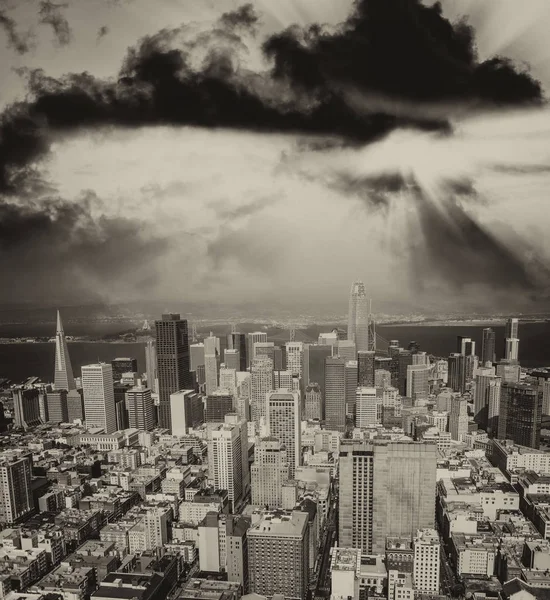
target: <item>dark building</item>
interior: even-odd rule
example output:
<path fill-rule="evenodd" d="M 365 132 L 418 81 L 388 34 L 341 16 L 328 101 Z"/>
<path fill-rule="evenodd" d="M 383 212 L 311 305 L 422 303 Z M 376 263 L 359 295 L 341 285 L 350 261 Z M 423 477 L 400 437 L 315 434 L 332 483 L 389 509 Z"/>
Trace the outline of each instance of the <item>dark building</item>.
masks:
<path fill-rule="evenodd" d="M 375 369 L 376 370 L 386 370 L 390 372 L 391 372 L 391 365 L 392 359 L 389 357 L 375 357 L 374 365 Z"/>
<path fill-rule="evenodd" d="M 129 384 L 123 384 L 119 382 L 114 382 L 114 395 L 116 419 L 116 426 L 118 431 L 129 427 L 129 418 L 126 403 L 126 393 L 133 387 Z"/>
<path fill-rule="evenodd" d="M 325 374 L 324 378 L 325 398 L 325 422 L 327 430 L 331 430 L 344 432 L 346 425 L 346 363 L 345 359 L 337 357 L 327 357 L 325 360 Z"/>
<path fill-rule="evenodd" d="M 116 382 L 120 381 L 125 373 L 138 373 L 137 359 L 133 358 L 114 358 L 111 363 L 113 375 L 113 381 Z"/>
<path fill-rule="evenodd" d="M 243 372 L 246 371 L 248 358 L 247 345 L 246 334 L 234 332 L 227 335 L 227 349 L 234 349 L 239 351 L 240 365 L 239 370 Z"/>
<path fill-rule="evenodd" d="M 459 353 L 453 353 L 448 358 L 448 387 L 452 389 L 455 392 L 463 392 L 465 389 L 465 371 L 464 356 Z"/>
<path fill-rule="evenodd" d="M 358 351 L 357 355 L 358 367 L 358 387 L 374 387 L 375 383 L 375 351 Z"/>
<path fill-rule="evenodd" d="M 68 393 L 67 390 L 50 390 L 46 392 L 46 400 L 48 415 L 48 422 L 53 423 L 64 423 L 68 422 L 68 410 L 67 397 Z"/>
<path fill-rule="evenodd" d="M 399 391 L 400 395 L 405 396 L 407 389 L 407 367 L 413 364 L 413 354 L 409 351 L 402 350 L 397 356 L 398 360 L 397 387 Z"/>
<path fill-rule="evenodd" d="M 157 362 L 159 405 L 159 424 L 161 428 L 171 429 L 170 394 L 184 389 L 192 389 L 192 381 L 190 373 L 190 355 L 188 339 L 188 325 L 186 320 L 181 319 L 179 314 L 163 314 L 162 319 L 155 321 L 157 346 Z"/>
<path fill-rule="evenodd" d="M 310 344 L 312 345 L 304 345 L 304 384 L 307 385 L 310 383 L 318 383 L 320 388 L 322 401 L 324 405 L 325 393 L 325 358 L 332 356 L 332 346 L 326 345 Z"/>
<path fill-rule="evenodd" d="M 233 412 L 233 395 L 222 393 L 213 393 L 215 394 L 208 395 L 206 399 L 206 412 L 205 421 L 208 422 L 223 423 L 224 421 L 225 415 L 229 414 Z"/>
<path fill-rule="evenodd" d="M 27 429 L 41 424 L 39 398 L 39 392 L 38 388 L 30 388 L 18 387 L 12 391 L 13 404 L 14 408 L 14 423 L 15 427 Z"/>
<path fill-rule="evenodd" d="M 487 362 L 496 363 L 495 340 L 495 331 L 491 328 L 484 328 L 482 336 L 482 344 L 481 361 L 484 366 Z"/>
<path fill-rule="evenodd" d="M 75 420 L 83 420 L 85 417 L 83 395 L 82 389 L 73 389 L 68 392 L 67 397 L 67 404 L 68 422 L 71 423 Z"/>
<path fill-rule="evenodd" d="M 411 352 L 413 353 L 417 353 L 420 351 L 420 347 L 419 343 L 415 341 L 411 341 L 409 344 L 407 349 Z"/>
<path fill-rule="evenodd" d="M 528 384 L 514 383 L 502 383 L 501 392 L 500 409 L 498 423 L 498 438 L 511 440 L 517 444 L 537 449 L 540 449 L 540 439 L 542 420 L 542 392 L 536 387 Z"/>
<path fill-rule="evenodd" d="M 286 369 L 286 347 L 275 346 L 273 356 L 274 366 L 274 370 L 282 371 Z"/>

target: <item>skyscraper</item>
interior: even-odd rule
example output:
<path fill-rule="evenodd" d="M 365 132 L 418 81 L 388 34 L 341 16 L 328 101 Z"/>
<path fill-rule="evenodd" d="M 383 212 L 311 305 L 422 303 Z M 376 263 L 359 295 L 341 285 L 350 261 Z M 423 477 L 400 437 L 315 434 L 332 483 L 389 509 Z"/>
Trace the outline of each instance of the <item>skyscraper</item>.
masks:
<path fill-rule="evenodd" d="M 157 373 L 157 365 L 156 344 L 155 340 L 149 340 L 146 342 L 145 353 L 146 370 L 147 380 L 147 385 L 153 392 L 157 391 L 158 378 Z"/>
<path fill-rule="evenodd" d="M 170 399 L 172 434 L 178 436 L 185 436 L 188 432 L 189 428 L 198 426 L 204 422 L 204 409 L 202 397 L 193 390 L 183 390 L 171 394 Z"/>
<path fill-rule="evenodd" d="M 496 350 L 495 339 L 495 331 L 491 328 L 484 328 L 482 336 L 482 346 L 481 361 L 484 366 L 487 362 L 495 363 L 496 359 L 496 355 L 495 348 Z"/>
<path fill-rule="evenodd" d="M 250 399 L 252 420 L 259 425 L 261 417 L 266 417 L 266 396 L 268 392 L 272 391 L 273 387 L 273 361 L 267 357 L 258 357 L 251 360 L 251 390 Z"/>
<path fill-rule="evenodd" d="M 457 353 L 452 353 L 448 359 L 448 385 L 453 391 L 462 392 L 465 390 L 465 372 L 464 355 Z"/>
<path fill-rule="evenodd" d="M 348 330 L 347 334 L 348 340 L 355 341 L 357 351 L 365 351 L 369 350 L 369 303 L 366 296 L 364 284 L 360 281 L 356 281 L 352 285 L 350 292 L 348 318 Z"/>
<path fill-rule="evenodd" d="M 267 332 L 252 332 L 248 334 L 247 355 L 247 367 L 250 366 L 254 357 L 254 344 L 258 342 L 267 342 Z"/>
<path fill-rule="evenodd" d="M 270 508 L 277 508 L 282 506 L 282 483 L 290 479 L 290 469 L 285 446 L 276 437 L 264 437 L 256 444 L 254 450 L 254 462 L 251 468 L 251 499 L 253 505 L 266 506 Z"/>
<path fill-rule="evenodd" d="M 246 335 L 243 333 L 233 332 L 227 335 L 227 349 L 237 350 L 239 353 L 239 366 L 236 370 L 244 372 L 249 365 L 248 360 L 247 344 Z"/>
<path fill-rule="evenodd" d="M 345 367 L 345 392 L 346 414 L 353 415 L 355 414 L 356 404 L 356 392 L 358 384 L 358 361 L 354 360 L 346 360 Z"/>
<path fill-rule="evenodd" d="M 516 318 L 509 318 L 506 322 L 505 327 L 504 350 L 503 355 L 505 360 L 513 362 L 518 360 L 519 354 L 519 320 Z"/>
<path fill-rule="evenodd" d="M 440 590 L 440 539 L 437 531 L 431 528 L 426 528 L 418 531 L 414 540 L 414 557 L 413 578 L 415 590 L 420 593 L 427 594 L 438 594 Z"/>
<path fill-rule="evenodd" d="M 295 468 L 301 465 L 301 407 L 300 396 L 298 392 L 287 390 L 280 390 L 278 391 L 269 393 L 267 399 L 267 425 L 269 436 L 277 439 L 284 445 L 286 449 L 289 466 L 290 477 L 294 478 Z"/>
<path fill-rule="evenodd" d="M 190 350 L 190 370 L 196 372 L 198 367 L 205 365 L 205 348 L 204 343 L 194 343 L 189 346 Z"/>
<path fill-rule="evenodd" d="M 332 356 L 332 345 L 306 344 L 304 348 L 304 384 L 315 383 L 319 385 L 322 397 L 322 401 L 324 406 L 325 361 L 325 358 Z"/>
<path fill-rule="evenodd" d="M 126 392 L 126 407 L 128 414 L 128 421 L 129 427 L 146 431 L 150 431 L 154 429 L 155 423 L 154 405 L 150 389 L 142 384 L 141 380 L 138 380 L 137 385 L 133 387 Z"/>
<path fill-rule="evenodd" d="M 72 368 L 60 313 L 61 312 L 57 311 L 56 345 L 55 354 L 54 388 L 57 390 L 66 390 L 68 391 L 76 389 Z"/>
<path fill-rule="evenodd" d="M 496 376 L 494 367 L 482 367 L 477 370 L 477 374 L 475 380 L 474 407 L 474 416 L 475 420 L 482 428 L 486 429 L 488 425 L 489 413 L 489 389 L 491 382 L 498 381 L 499 387 L 501 383 L 501 378 Z"/>
<path fill-rule="evenodd" d="M 225 390 L 220 389 L 213 392 L 206 397 L 206 401 L 205 422 L 210 423 L 219 423 L 224 422 L 225 416 L 233 412 L 234 410 L 234 397 Z"/>
<path fill-rule="evenodd" d="M 419 364 L 415 365 L 407 365 L 407 383 L 406 396 L 411 398 L 416 401 L 418 399 L 427 397 L 430 391 L 430 380 L 433 375 L 433 365 Z"/>
<path fill-rule="evenodd" d="M 137 359 L 133 358 L 126 357 L 122 358 L 116 358 L 111 361 L 111 363 L 113 374 L 113 379 L 115 382 L 121 380 L 123 375 L 127 373 L 137 373 L 138 371 Z"/>
<path fill-rule="evenodd" d="M 32 458 L 32 453 L 22 449 L 8 449 L 0 452 L 0 525 L 15 525 L 30 515 L 34 509 L 34 503 L 31 488 Z"/>
<path fill-rule="evenodd" d="M 510 318 L 506 320 L 505 329 L 505 339 L 512 338 L 519 338 L 519 318 Z"/>
<path fill-rule="evenodd" d="M 305 387 L 305 408 L 304 419 L 322 419 L 322 399 L 320 387 L 317 383 L 311 383 Z"/>
<path fill-rule="evenodd" d="M 407 377 L 408 367 L 413 364 L 413 353 L 407 350 L 401 350 L 397 356 L 398 365 L 397 374 L 397 383 L 396 387 L 398 388 L 399 392 L 402 396 L 405 396 L 407 392 Z"/>
<path fill-rule="evenodd" d="M 375 383 L 375 352 L 371 351 L 362 351 L 357 353 L 358 369 L 358 386 L 363 387 L 373 387 Z"/>
<path fill-rule="evenodd" d="M 449 430 L 451 434 L 451 439 L 459 442 L 463 441 L 464 437 L 468 432 L 468 423 L 467 400 L 462 397 L 456 397 L 451 399 L 451 408 L 449 420 Z"/>
<path fill-rule="evenodd" d="M 539 449 L 542 418 L 542 392 L 534 385 L 519 383 L 502 383 L 501 392 L 500 411 L 498 425 L 498 439 L 511 439 L 516 444 Z"/>
<path fill-rule="evenodd" d="M 105 433 L 113 433 L 116 429 L 116 415 L 114 397 L 114 386 L 111 365 L 103 363 L 82 366 L 81 375 L 84 398 L 85 417 L 87 426 L 92 427 L 100 427 L 104 429 Z"/>
<path fill-rule="evenodd" d="M 230 368 L 227 364 L 223 364 L 220 366 L 219 377 L 219 384 L 220 390 L 228 391 L 230 394 L 235 395 L 237 390 L 237 378 L 236 374 L 237 372 L 234 368 Z"/>
<path fill-rule="evenodd" d="M 360 428 L 365 428 L 371 425 L 379 424 L 381 422 L 382 402 L 377 396 L 377 390 L 373 387 L 358 387 L 356 391 L 356 426 Z"/>
<path fill-rule="evenodd" d="M 302 342 L 287 342 L 285 346 L 286 348 L 286 370 L 291 371 L 295 375 L 302 377 L 303 373 L 303 366 L 304 350 Z"/>
<path fill-rule="evenodd" d="M 325 360 L 325 423 L 326 429 L 344 432 L 346 425 L 346 363 L 345 359 L 334 357 L 327 357 Z"/>
<path fill-rule="evenodd" d="M 188 337 L 188 328 L 187 321 L 181 319 L 179 314 L 163 314 L 161 320 L 155 321 L 157 344 L 157 367 L 159 387 L 159 426 L 171 430 L 170 394 L 185 389 L 191 389 L 192 385 L 190 373 L 190 359 Z"/>
<path fill-rule="evenodd" d="M 237 423 L 224 422 L 211 432 L 211 439 L 208 444 L 208 455 L 212 470 L 212 476 L 216 489 L 226 489 L 232 506 L 232 511 L 235 511 L 243 497 L 245 474 L 243 462 L 243 444 L 247 444 L 246 423 Z"/>
<path fill-rule="evenodd" d="M 234 349 L 230 349 L 226 348 L 224 351 L 224 363 L 226 367 L 232 369 L 236 371 L 241 371 L 241 358 L 238 350 Z"/>
<path fill-rule="evenodd" d="M 340 547 L 359 548 L 364 554 L 384 553 L 386 537 L 411 537 L 419 528 L 434 527 L 437 448 L 436 444 L 412 442 L 378 442 L 368 443 L 343 440 L 340 446 L 339 460 L 340 468 L 339 543 Z"/>
<path fill-rule="evenodd" d="M 41 424 L 40 412 L 39 389 L 30 387 L 28 388 L 21 386 L 12 390 L 12 395 L 14 411 L 14 426 L 20 428 L 27 429 Z"/>
<path fill-rule="evenodd" d="M 349 340 L 338 340 L 338 344 L 335 349 L 334 354 L 349 361 L 353 361 L 357 360 L 357 351 L 355 341 Z"/>

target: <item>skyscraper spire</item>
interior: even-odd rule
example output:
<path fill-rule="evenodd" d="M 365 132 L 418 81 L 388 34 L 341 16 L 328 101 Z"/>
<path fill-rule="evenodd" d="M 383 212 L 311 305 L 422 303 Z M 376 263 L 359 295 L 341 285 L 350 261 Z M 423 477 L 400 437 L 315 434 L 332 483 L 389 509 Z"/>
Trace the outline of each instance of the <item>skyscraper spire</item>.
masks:
<path fill-rule="evenodd" d="M 63 389 L 68 391 L 76 389 L 73 373 L 62 323 L 59 310 L 57 313 L 56 345 L 55 358 L 54 387 L 57 391 Z"/>

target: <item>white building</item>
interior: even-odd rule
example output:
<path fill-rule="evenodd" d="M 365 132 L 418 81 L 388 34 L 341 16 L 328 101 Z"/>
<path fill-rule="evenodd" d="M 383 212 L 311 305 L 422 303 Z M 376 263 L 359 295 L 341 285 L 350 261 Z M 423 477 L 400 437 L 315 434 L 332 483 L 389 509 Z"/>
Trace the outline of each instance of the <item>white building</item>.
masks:
<path fill-rule="evenodd" d="M 295 468 L 301 465 L 301 404 L 299 392 L 287 390 L 280 390 L 267 394 L 267 428 L 270 436 L 279 440 L 286 448 L 290 471 L 291 479 L 294 475 Z"/>
<path fill-rule="evenodd" d="M 219 377 L 219 386 L 221 389 L 228 390 L 232 395 L 236 394 L 237 387 L 237 383 L 236 370 L 233 368 L 229 368 L 226 364 L 222 364 L 220 368 Z"/>
<path fill-rule="evenodd" d="M 273 390 L 273 361 L 267 357 L 258 357 L 251 360 L 251 387 L 250 402 L 252 415 L 252 419 L 258 426 L 261 418 L 266 416 L 266 394 Z"/>
<path fill-rule="evenodd" d="M 177 436 L 182 436 L 187 435 L 191 420 L 191 416 L 187 414 L 190 409 L 190 402 L 191 396 L 196 396 L 196 392 L 193 390 L 181 390 L 170 395 L 170 405 L 172 429 L 172 435 Z"/>
<path fill-rule="evenodd" d="M 251 468 L 251 499 L 253 505 L 263 506 L 267 505 L 270 508 L 282 507 L 282 483 L 290 479 L 290 469 L 286 449 L 278 439 L 273 437 L 268 437 L 260 440 L 256 443 L 254 451 L 254 462 Z"/>
<path fill-rule="evenodd" d="M 436 530 L 427 528 L 418 530 L 414 543 L 414 555 L 413 578 L 415 590 L 422 593 L 439 593 L 440 571 L 440 542 L 438 534 Z"/>
<path fill-rule="evenodd" d="M 381 413 L 382 405 L 381 398 L 378 397 L 376 388 L 358 387 L 356 391 L 356 425 L 360 428 L 365 428 L 370 425 L 379 424 L 381 421 Z"/>
<path fill-rule="evenodd" d="M 293 375 L 297 375 L 302 378 L 303 370 L 303 364 L 304 348 L 302 342 L 286 342 L 286 359 L 287 371 L 291 371 Z"/>
<path fill-rule="evenodd" d="M 83 392 L 86 425 L 89 427 L 104 427 L 105 433 L 109 434 L 116 431 L 116 417 L 112 368 L 110 364 L 102 363 L 83 366 L 81 372 L 82 374 L 81 381 Z"/>

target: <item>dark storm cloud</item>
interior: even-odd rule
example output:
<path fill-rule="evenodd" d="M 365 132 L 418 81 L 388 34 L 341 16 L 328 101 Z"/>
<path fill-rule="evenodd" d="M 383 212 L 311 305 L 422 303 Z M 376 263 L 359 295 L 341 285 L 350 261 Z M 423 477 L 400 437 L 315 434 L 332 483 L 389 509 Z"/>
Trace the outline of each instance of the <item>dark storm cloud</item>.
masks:
<path fill-rule="evenodd" d="M 7 37 L 9 47 L 13 49 L 19 54 L 25 54 L 31 50 L 32 34 L 29 32 L 25 34 L 20 33 L 17 28 L 17 25 L 14 19 L 8 16 L 4 10 L 0 9 L 0 28 L 3 29 Z"/>
<path fill-rule="evenodd" d="M 487 105 L 520 105 L 541 103 L 541 87 L 531 76 L 499 57 L 480 63 L 476 59 L 473 29 L 464 23 L 452 24 L 442 16 L 440 6 L 424 7 L 419 0 L 360 0 L 348 20 L 333 32 L 322 26 L 292 28 L 270 37 L 263 46 L 274 67 L 267 73 L 252 73 L 240 67 L 239 55 L 245 43 L 242 36 L 254 30 L 257 18 L 248 6 L 223 16 L 210 32 L 182 41 L 182 27 L 143 38 L 126 56 L 116 81 L 96 79 L 88 73 L 70 74 L 55 80 L 39 70 L 27 72 L 29 100 L 7 108 L 0 120 L 0 194 L 32 198 L 32 187 L 41 185 L 34 166 L 48 154 L 53 140 L 80 130 L 110 126 L 134 128 L 146 125 L 187 125 L 210 128 L 235 128 L 250 131 L 311 134 L 338 139 L 338 143 L 369 143 L 402 126 L 449 132 L 449 124 L 445 118 L 391 113 L 381 107 L 367 115 L 351 105 L 339 88 L 350 86 L 359 93 L 370 92 L 414 101 L 479 103 Z M 2 254 L 16 260 L 11 271 L 34 272 L 42 257 L 76 266 L 78 260 L 87 269 L 119 269 L 148 246 L 137 245 L 136 225 L 128 221 L 104 221 L 95 224 L 84 206 L 82 215 L 74 205 L 46 204 L 43 210 L 34 204 L 17 209 L 0 201 L 0 220 L 9 220 L 17 232 L 40 221 L 50 246 L 39 231 L 35 237 L 43 242 L 24 251 L 19 259 L 4 242 Z M 427 208 L 423 208 L 426 230 L 432 237 L 431 249 L 437 254 L 436 242 L 443 238 L 458 252 L 471 241 L 479 253 L 492 246 L 489 237 L 476 229 L 459 210 L 454 216 L 458 233 L 454 233 Z M 216 265 L 224 261 L 223 249 L 228 249 L 246 266 L 254 270 L 258 257 L 271 258 L 259 239 L 255 245 L 228 229 L 208 252 Z M 46 0 L 40 3 L 40 21 L 51 26 L 60 45 L 69 44 L 72 32 L 62 10 L 67 6 Z M 367 192 L 379 204 L 394 190 L 390 181 L 368 181 Z M 81 240 L 74 239 L 74 253 L 66 241 L 72 225 L 80 226 Z M 193 62 L 194 52 L 207 47 L 206 57 L 198 69 Z M 357 181 L 341 182 L 343 192 L 352 193 L 361 183 Z M 490 264 L 506 255 L 494 248 Z M 128 252 L 111 237 L 125 240 Z M 3 228 L 3 235 L 19 237 Z M 440 227 L 442 235 L 428 231 Z M 31 254 L 37 263 L 24 259 Z M 254 254 L 251 265 L 246 254 Z"/>
<path fill-rule="evenodd" d="M 252 4 L 246 4 L 235 10 L 223 13 L 220 19 L 220 24 L 225 27 L 232 28 L 237 28 L 254 29 L 259 22 L 259 18 Z"/>
<path fill-rule="evenodd" d="M 5 202 L 0 205 L 0 271 L 14 275 L 8 284 L 0 287 L 0 302 L 12 301 L 18 298 L 35 298 L 39 296 L 50 301 L 108 298 L 118 290 L 113 289 L 115 280 L 122 290 L 128 284 L 128 291 L 135 289 L 144 281 L 156 281 L 155 260 L 167 251 L 170 242 L 145 236 L 145 229 L 141 223 L 123 218 L 92 217 L 93 209 L 101 206 L 94 193 L 87 193 L 76 203 L 69 203 L 57 198 L 51 198 L 38 204 L 28 203 L 23 205 Z"/>
<path fill-rule="evenodd" d="M 39 13 L 40 23 L 51 26 L 58 44 L 62 46 L 68 45 L 71 41 L 72 37 L 72 32 L 68 21 L 63 13 L 63 9 L 67 8 L 69 4 L 56 4 L 48 0 L 42 0 L 40 3 Z"/>

